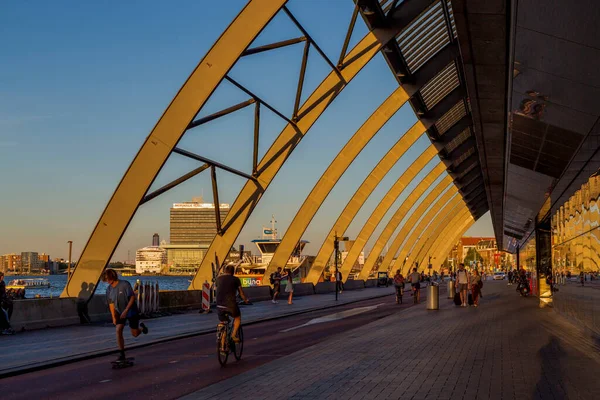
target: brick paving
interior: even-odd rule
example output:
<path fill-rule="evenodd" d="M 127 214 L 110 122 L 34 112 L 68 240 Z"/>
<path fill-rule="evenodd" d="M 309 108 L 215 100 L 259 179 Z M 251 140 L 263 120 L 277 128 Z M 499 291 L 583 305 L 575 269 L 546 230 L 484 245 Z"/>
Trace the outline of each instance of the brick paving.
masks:
<path fill-rule="evenodd" d="M 487 282 L 484 289 L 484 297 L 479 308 L 456 308 L 451 301 L 440 295 L 440 311 L 427 311 L 424 304 L 339 335 L 321 343 L 188 395 L 185 399 L 241 398 L 250 399 L 480 399 L 600 399 L 600 352 L 597 343 L 584 331 L 550 309 L 539 309 L 537 298 L 521 298 L 506 282 Z"/>

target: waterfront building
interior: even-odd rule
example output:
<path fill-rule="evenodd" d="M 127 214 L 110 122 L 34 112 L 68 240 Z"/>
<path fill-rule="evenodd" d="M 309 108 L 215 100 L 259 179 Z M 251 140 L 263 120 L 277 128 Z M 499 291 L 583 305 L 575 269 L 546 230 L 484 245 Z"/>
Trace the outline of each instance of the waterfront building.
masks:
<path fill-rule="evenodd" d="M 215 205 L 211 203 L 203 203 L 201 198 L 194 198 L 192 202 L 175 203 L 170 210 L 170 245 L 189 244 L 199 245 L 207 249 L 217 233 L 217 228 L 215 212 Z M 230 207 L 229 204 L 223 203 L 219 205 L 221 223 L 225 220 Z"/>
<path fill-rule="evenodd" d="M 136 258 L 135 265 L 136 273 L 140 274 L 147 273 L 152 273 L 157 274 L 162 272 L 167 263 L 167 257 L 166 250 L 157 246 L 148 246 L 136 251 Z"/>
<path fill-rule="evenodd" d="M 167 265 L 164 271 L 165 274 L 174 275 L 186 275 L 195 274 L 199 267 L 204 257 L 206 250 L 209 247 L 197 244 L 161 244 L 161 248 L 166 251 Z"/>
<path fill-rule="evenodd" d="M 0 270 L 6 273 L 20 271 L 21 269 L 21 255 L 16 254 L 12 253 L 3 255 L 0 259 Z"/>
<path fill-rule="evenodd" d="M 38 273 L 42 268 L 42 264 L 39 259 L 37 252 L 21 252 L 21 267 L 20 272 L 25 273 Z"/>

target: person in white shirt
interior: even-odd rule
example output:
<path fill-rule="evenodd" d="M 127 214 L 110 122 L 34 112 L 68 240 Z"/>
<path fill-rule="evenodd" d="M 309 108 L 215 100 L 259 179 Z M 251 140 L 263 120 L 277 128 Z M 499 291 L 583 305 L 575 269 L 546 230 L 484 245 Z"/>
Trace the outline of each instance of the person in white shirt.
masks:
<path fill-rule="evenodd" d="M 461 307 L 467 307 L 468 294 L 469 286 L 469 275 L 465 269 L 464 263 L 460 263 L 459 268 L 456 275 L 456 281 L 460 295 L 461 301 Z"/>

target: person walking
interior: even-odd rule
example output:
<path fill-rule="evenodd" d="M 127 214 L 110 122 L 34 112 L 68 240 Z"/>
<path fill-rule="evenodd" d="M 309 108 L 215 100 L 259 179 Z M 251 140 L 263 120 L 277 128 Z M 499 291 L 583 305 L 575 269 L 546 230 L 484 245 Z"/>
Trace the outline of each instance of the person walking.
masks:
<path fill-rule="evenodd" d="M 281 267 L 278 267 L 276 272 L 272 273 L 271 278 L 273 286 L 274 294 L 273 296 L 272 303 L 278 303 L 277 298 L 280 293 L 280 289 L 282 277 L 281 273 L 282 269 Z"/>
<path fill-rule="evenodd" d="M 457 281 L 461 302 L 461 307 L 467 307 L 468 296 L 469 284 L 469 276 L 465 268 L 464 263 L 460 263 L 459 268 L 456 275 L 456 283 Z"/>
<path fill-rule="evenodd" d="M 413 296 L 416 296 L 416 303 L 418 304 L 420 301 L 420 285 L 421 275 L 417 272 L 417 268 L 413 268 L 413 272 L 407 277 L 410 281 L 412 288 L 413 292 Z"/>
<path fill-rule="evenodd" d="M 285 292 L 289 293 L 288 300 L 288 304 L 290 305 L 294 303 L 292 302 L 293 296 L 293 291 L 294 293 L 293 282 L 292 273 L 291 269 L 286 270 L 287 274 L 281 277 L 283 279 L 287 279 L 287 282 Z"/>
<path fill-rule="evenodd" d="M 471 293 L 474 307 L 478 307 L 481 293 L 481 289 L 483 285 L 483 281 L 476 268 L 471 275 L 470 278 Z"/>
<path fill-rule="evenodd" d="M 126 322 L 129 321 L 129 326 L 133 337 L 138 337 L 141 333 L 148 334 L 148 329 L 144 323 L 139 322 L 140 316 L 134 292 L 130 283 L 125 280 L 119 280 L 115 270 L 109 268 L 104 271 L 102 276 L 102 280 L 109 284 L 106 293 L 106 298 L 108 302 L 113 323 L 116 328 L 116 335 L 119 352 L 119 356 L 116 362 L 122 362 L 126 360 L 125 351 L 125 347 L 123 333 Z"/>
<path fill-rule="evenodd" d="M 342 293 L 344 288 L 343 281 L 343 277 L 341 271 L 338 270 L 336 273 L 336 289 L 340 294 Z"/>
<path fill-rule="evenodd" d="M 400 272 L 400 270 L 397 270 L 393 280 L 396 292 L 396 304 L 402 304 L 402 299 L 405 285 L 404 278 Z"/>

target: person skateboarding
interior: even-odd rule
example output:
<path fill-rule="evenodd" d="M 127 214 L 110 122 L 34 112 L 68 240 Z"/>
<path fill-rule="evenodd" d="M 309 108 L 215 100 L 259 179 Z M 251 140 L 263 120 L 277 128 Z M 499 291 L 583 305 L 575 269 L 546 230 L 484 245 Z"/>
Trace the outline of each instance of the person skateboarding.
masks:
<path fill-rule="evenodd" d="M 131 285 L 128 281 L 120 280 L 115 270 L 109 268 L 104 271 L 103 276 L 103 280 L 109 285 L 106 291 L 106 295 L 113 323 L 116 328 L 116 333 L 117 343 L 119 350 L 119 356 L 115 363 L 127 363 L 128 361 L 125 355 L 125 349 L 123 331 L 127 320 L 129 324 L 132 336 L 137 337 L 142 333 L 147 334 L 148 330 L 145 324 L 139 322 L 140 318 L 135 294 Z"/>

